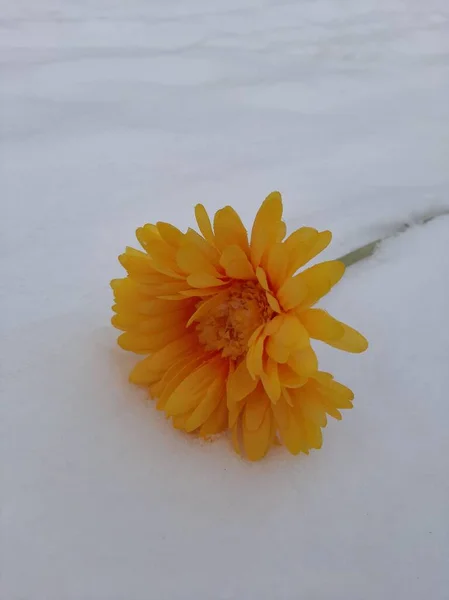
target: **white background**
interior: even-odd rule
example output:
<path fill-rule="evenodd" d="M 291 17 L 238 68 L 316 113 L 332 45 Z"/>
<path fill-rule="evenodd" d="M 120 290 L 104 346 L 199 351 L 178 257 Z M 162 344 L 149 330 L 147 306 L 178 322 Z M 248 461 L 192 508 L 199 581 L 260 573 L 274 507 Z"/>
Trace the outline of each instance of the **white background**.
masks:
<path fill-rule="evenodd" d="M 1 217 L 0 277 L 1 361 L 1 600 L 377 600 L 381 598 L 445 600 L 449 587 L 449 486 L 448 385 L 449 217 L 442 216 L 384 243 L 374 257 L 354 266 L 322 306 L 361 330 L 371 342 L 368 353 L 356 357 L 319 346 L 321 365 L 356 392 L 355 409 L 326 429 L 323 450 L 295 458 L 278 448 L 259 464 L 247 464 L 234 455 L 226 438 L 203 445 L 174 431 L 139 390 L 126 383 L 134 358 L 115 347 L 116 332 L 109 325 L 111 298 L 108 280 L 122 274 L 115 257 L 134 240 L 134 229 L 147 221 L 168 220 L 184 228 L 193 224 L 193 205 L 201 200 L 211 211 L 230 202 L 249 224 L 259 204 L 272 189 L 282 190 L 289 228 L 305 224 L 333 230 L 334 242 L 325 255 L 336 257 L 408 223 L 449 210 L 449 8 L 447 0 L 126 0 L 0 0 L 1 149 L 0 166 Z"/>

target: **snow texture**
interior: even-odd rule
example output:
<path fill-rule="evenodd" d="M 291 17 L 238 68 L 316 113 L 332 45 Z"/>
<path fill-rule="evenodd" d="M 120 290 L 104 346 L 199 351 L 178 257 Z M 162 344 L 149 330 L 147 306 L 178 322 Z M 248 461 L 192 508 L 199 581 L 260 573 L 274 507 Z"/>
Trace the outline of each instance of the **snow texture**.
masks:
<path fill-rule="evenodd" d="M 371 259 L 354 265 L 322 306 L 361 330 L 371 342 L 367 354 L 352 357 L 320 345 L 321 365 L 356 391 L 355 408 L 325 430 L 324 449 L 296 458 L 277 448 L 261 463 L 249 464 L 234 455 L 226 438 L 202 444 L 174 431 L 139 389 L 127 384 L 127 373 L 136 359 L 115 347 L 116 332 L 109 325 L 111 297 L 108 281 L 121 273 L 115 256 L 134 241 L 134 228 L 148 221 L 169 220 L 184 228 L 193 224 L 193 205 L 201 200 L 211 211 L 231 202 L 249 224 L 259 203 L 272 188 L 282 190 L 289 228 L 305 224 L 333 230 L 335 240 L 326 256 L 337 256 L 394 231 L 395 226 L 449 209 L 449 6 L 446 0 L 97 0 L 0 0 L 1 146 L 1 457 L 1 600 L 310 600 L 447 599 L 449 586 L 449 490 L 448 383 L 449 217 L 441 216 L 384 243 Z"/>

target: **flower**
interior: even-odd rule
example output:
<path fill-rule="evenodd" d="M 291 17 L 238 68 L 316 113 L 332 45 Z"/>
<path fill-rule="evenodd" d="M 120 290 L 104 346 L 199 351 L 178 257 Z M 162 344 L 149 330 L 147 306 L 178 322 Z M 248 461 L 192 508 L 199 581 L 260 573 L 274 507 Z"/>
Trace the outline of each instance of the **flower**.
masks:
<path fill-rule="evenodd" d="M 264 201 L 255 218 L 250 238 L 238 214 L 229 205 L 216 212 L 213 223 L 201 203 L 194 208 L 200 234 L 189 228 L 185 234 L 169 223 L 146 224 L 135 232 L 144 252 L 129 248 L 119 258 L 128 276 L 111 282 L 115 297 L 113 325 L 124 331 L 117 341 L 123 349 L 147 356 L 135 366 L 130 375 L 131 382 L 148 387 L 151 395 L 176 428 L 206 437 L 231 428 L 235 449 L 253 460 L 261 459 L 273 444 L 281 441 L 293 455 L 321 447 L 321 428 L 326 425 L 326 414 L 341 419 L 339 409 L 352 407 L 353 393 L 329 374 L 318 371 L 318 360 L 309 340 L 315 339 L 349 352 L 364 352 L 368 343 L 362 335 L 314 305 L 342 278 L 345 266 L 337 260 L 323 262 L 297 272 L 329 245 L 332 233 L 303 226 L 286 238 L 286 227 L 282 219 L 282 200 L 279 192 L 273 192 Z"/>

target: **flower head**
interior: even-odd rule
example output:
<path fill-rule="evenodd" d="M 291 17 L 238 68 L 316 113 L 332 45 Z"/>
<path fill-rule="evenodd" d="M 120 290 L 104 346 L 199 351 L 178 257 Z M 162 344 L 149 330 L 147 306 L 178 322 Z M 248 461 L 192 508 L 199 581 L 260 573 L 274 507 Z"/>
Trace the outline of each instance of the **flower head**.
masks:
<path fill-rule="evenodd" d="M 282 201 L 279 192 L 273 192 L 264 201 L 256 216 L 250 238 L 238 214 L 229 206 L 217 211 L 212 224 L 204 207 L 197 204 L 195 212 L 200 234 L 190 228 L 185 234 L 169 223 L 146 224 L 135 233 L 144 251 L 129 248 L 118 258 L 128 275 L 111 283 L 115 297 L 113 325 L 124 332 L 117 341 L 122 348 L 146 356 L 131 372 L 130 381 L 147 386 L 159 409 L 172 419 L 174 427 L 206 437 L 229 428 L 233 431 L 234 448 L 253 460 L 261 459 L 273 444 L 280 441 L 294 454 L 321 447 L 321 428 L 326 425 L 326 414 L 341 419 L 339 409 L 352 407 L 353 392 L 318 370 L 318 361 L 310 342 L 313 338 L 348 352 L 363 352 L 368 344 L 362 335 L 314 305 L 343 277 L 344 265 L 339 261 L 326 261 L 298 271 L 328 246 L 331 240 L 331 232 L 302 227 L 286 238 L 286 228 L 282 218 Z"/>

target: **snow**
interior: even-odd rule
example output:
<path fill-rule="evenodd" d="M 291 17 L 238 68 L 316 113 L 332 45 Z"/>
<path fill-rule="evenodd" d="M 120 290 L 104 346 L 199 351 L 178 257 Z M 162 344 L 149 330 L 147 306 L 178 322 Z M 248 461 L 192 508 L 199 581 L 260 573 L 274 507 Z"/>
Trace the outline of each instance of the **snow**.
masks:
<path fill-rule="evenodd" d="M 449 338 L 447 332 L 449 216 L 441 216 L 385 242 L 373 257 L 354 266 L 322 306 L 361 330 L 370 339 L 369 353 L 352 357 L 320 345 L 321 363 L 356 392 L 355 408 L 326 429 L 323 449 L 306 457 L 292 457 L 280 448 L 259 464 L 248 464 L 233 454 L 226 438 L 204 445 L 173 431 L 140 391 L 126 382 L 134 358 L 115 347 L 116 332 L 109 325 L 111 297 L 108 281 L 121 273 L 115 256 L 134 241 L 134 228 L 147 221 L 169 220 L 184 228 L 193 224 L 193 205 L 200 200 L 211 210 L 231 202 L 249 224 L 260 201 L 272 189 L 282 190 L 289 227 L 306 224 L 333 230 L 335 240 L 326 256 L 337 256 L 394 231 L 398 225 L 449 211 L 449 10 L 446 0 L 299 0 L 290 3 L 265 0 L 129 0 L 125 2 L 98 0 L 0 0 L 1 147 L 0 182 L 3 211 L 1 229 L 1 482 L 1 600 L 273 600 L 372 600 L 394 598 L 445 600 L 448 588 L 449 523 L 447 365 Z"/>

